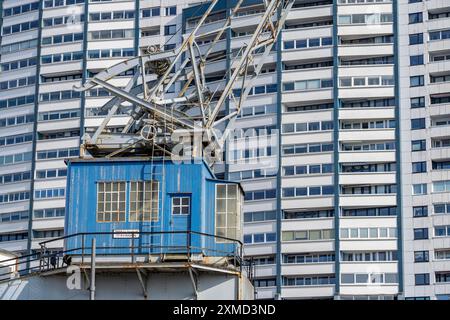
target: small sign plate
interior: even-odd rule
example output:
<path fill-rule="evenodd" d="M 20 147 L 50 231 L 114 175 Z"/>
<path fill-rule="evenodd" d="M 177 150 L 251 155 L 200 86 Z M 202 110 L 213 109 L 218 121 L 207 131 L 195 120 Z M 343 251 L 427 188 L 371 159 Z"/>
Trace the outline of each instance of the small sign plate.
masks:
<path fill-rule="evenodd" d="M 134 238 L 139 238 L 139 230 L 135 229 L 128 230 L 124 229 L 117 229 L 113 231 L 113 238 L 116 239 L 129 239 L 133 237 Z"/>

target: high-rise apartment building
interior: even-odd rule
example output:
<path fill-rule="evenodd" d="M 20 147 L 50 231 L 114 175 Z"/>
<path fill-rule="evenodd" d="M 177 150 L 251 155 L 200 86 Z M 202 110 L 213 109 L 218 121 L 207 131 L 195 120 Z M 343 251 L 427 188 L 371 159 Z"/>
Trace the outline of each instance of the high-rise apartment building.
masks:
<path fill-rule="evenodd" d="M 338 298 L 342 299 L 449 298 L 450 292 L 450 129 L 450 4 L 443 0 L 296 0 L 279 39 L 255 83 L 238 120 L 237 150 L 229 148 L 227 156 L 231 161 L 217 168 L 218 174 L 241 182 L 245 192 L 244 240 L 246 257 L 255 265 L 254 281 L 258 299 Z M 151 46 L 173 49 L 196 24 L 205 7 L 196 1 L 82 0 L 5 0 L 1 3 L 0 148 L 0 247 L 22 253 L 38 249 L 40 240 L 63 235 L 66 175 L 64 158 L 77 157 L 82 134 L 94 130 L 106 112 L 100 108 L 110 97 L 108 92 L 96 88 L 80 94 L 72 88 L 104 69 L 139 53 Z M 259 21 L 263 8 L 259 0 L 249 0 L 245 2 L 206 63 L 207 80 L 211 88 L 220 90 Z M 236 1 L 221 1 L 203 29 L 209 32 L 199 44 L 200 49 L 211 41 Z M 126 115 L 116 115 L 107 130 L 119 130 L 127 123 Z M 126 85 L 133 74 L 125 74 L 114 80 L 116 85 Z M 230 99 L 226 108 L 235 106 Z"/>

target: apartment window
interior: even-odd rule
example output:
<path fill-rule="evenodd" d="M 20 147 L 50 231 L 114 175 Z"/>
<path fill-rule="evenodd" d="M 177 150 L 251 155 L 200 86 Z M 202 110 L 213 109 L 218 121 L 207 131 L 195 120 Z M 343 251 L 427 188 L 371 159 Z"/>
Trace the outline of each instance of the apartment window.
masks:
<path fill-rule="evenodd" d="M 410 45 L 423 44 L 423 33 L 418 33 L 416 34 L 410 34 L 409 37 L 409 43 Z"/>
<path fill-rule="evenodd" d="M 353 262 L 362 261 L 397 261 L 398 259 L 397 255 L 397 251 L 370 251 L 366 252 L 342 252 L 342 261 L 349 261 Z"/>
<path fill-rule="evenodd" d="M 443 250 L 435 250 L 435 259 L 438 260 L 450 260 L 450 251 L 449 249 L 445 249 Z"/>
<path fill-rule="evenodd" d="M 323 263 L 327 263 L 335 261 L 335 255 L 332 253 L 313 253 L 309 254 L 307 253 L 305 254 L 297 254 L 283 255 L 283 263 L 288 264 L 302 264 Z"/>
<path fill-rule="evenodd" d="M 423 273 L 419 274 L 415 274 L 415 285 L 419 286 L 420 285 L 429 285 L 430 283 L 429 278 L 429 274 L 427 273 Z"/>
<path fill-rule="evenodd" d="M 322 240 L 333 239 L 334 237 L 334 230 L 332 229 L 325 229 L 323 230 L 314 230 L 292 231 L 283 231 L 282 234 L 282 241 L 295 241 L 316 240 Z"/>
<path fill-rule="evenodd" d="M 35 190 L 35 198 L 38 199 L 58 198 L 64 197 L 65 195 L 65 188 L 55 188 L 53 189 L 47 189 Z"/>
<path fill-rule="evenodd" d="M 387 283 L 396 283 L 398 282 L 396 273 L 379 273 L 363 274 L 359 273 L 355 274 L 351 273 L 347 274 L 343 273 L 345 274 L 341 274 L 341 279 L 342 283 L 349 284 L 364 284 Z"/>
<path fill-rule="evenodd" d="M 436 272 L 435 276 L 436 280 L 436 283 L 449 283 L 450 281 L 450 272 Z"/>
<path fill-rule="evenodd" d="M 172 200 L 172 214 L 175 215 L 189 215 L 190 213 L 190 197 L 186 196 L 181 196 L 183 197 L 173 197 Z"/>
<path fill-rule="evenodd" d="M 276 193 L 277 195 L 276 189 L 270 189 L 266 190 L 248 191 L 245 194 L 244 200 L 248 201 L 257 200 L 261 200 L 272 199 L 276 198 Z"/>
<path fill-rule="evenodd" d="M 276 218 L 276 211 L 260 211 L 258 212 L 248 212 L 244 213 L 244 222 L 253 222 L 264 221 L 275 220 Z"/>
<path fill-rule="evenodd" d="M 329 218 L 334 216 L 334 210 L 330 209 L 332 210 L 324 210 L 304 211 L 284 211 L 283 214 L 283 219 L 310 219 L 325 218 Z"/>
<path fill-rule="evenodd" d="M 414 228 L 414 240 L 419 240 L 428 239 L 428 228 Z"/>
<path fill-rule="evenodd" d="M 254 286 L 258 288 L 259 287 L 272 287 L 276 286 L 276 279 L 274 278 L 271 278 L 267 279 L 255 279 L 254 282 Z"/>
<path fill-rule="evenodd" d="M 413 217 L 424 217 L 428 216 L 428 207 L 426 206 L 414 206 L 413 209 Z"/>
<path fill-rule="evenodd" d="M 0 166 L 13 164 L 16 163 L 20 163 L 24 162 L 31 161 L 32 157 L 32 153 L 30 152 L 26 152 L 24 153 L 12 154 L 10 155 L 0 156 Z"/>
<path fill-rule="evenodd" d="M 55 218 L 58 217 L 64 217 L 65 215 L 65 208 L 53 208 L 49 209 L 44 209 L 34 210 L 33 217 L 36 219 Z"/>
<path fill-rule="evenodd" d="M 419 162 L 413 162 L 412 165 L 412 173 L 422 173 L 427 171 L 427 168 L 426 161 L 423 161 Z"/>
<path fill-rule="evenodd" d="M 20 172 L 10 173 L 2 175 L 0 175 L 0 184 L 5 184 L 17 182 L 26 181 L 31 179 L 31 171 L 27 171 L 25 172 Z"/>
<path fill-rule="evenodd" d="M 422 54 L 420 55 L 418 55 L 410 56 L 410 65 L 412 66 L 419 65 L 423 65 L 424 63 L 424 58 Z"/>
<path fill-rule="evenodd" d="M 439 40 L 449 39 L 450 37 L 450 29 L 445 30 L 431 32 L 429 33 L 429 37 L 430 41 Z"/>
<path fill-rule="evenodd" d="M 308 286 L 329 285 L 334 285 L 335 283 L 335 276 L 333 275 L 324 275 L 320 276 L 310 276 L 288 277 L 283 277 L 283 285 L 286 286 Z"/>
<path fill-rule="evenodd" d="M 255 244 L 262 243 L 275 242 L 276 240 L 276 233 L 258 233 L 254 234 L 250 234 L 244 235 L 244 243 L 247 244 Z"/>
<path fill-rule="evenodd" d="M 125 222 L 126 200 L 126 182 L 99 182 L 97 185 L 97 222 Z"/>
<path fill-rule="evenodd" d="M 417 118 L 415 119 L 411 119 L 411 130 L 425 129 L 426 125 L 425 120 L 425 118 Z"/>
<path fill-rule="evenodd" d="M 36 179 L 49 179 L 59 177 L 66 177 L 67 175 L 67 169 L 48 169 L 46 170 L 37 170 L 36 173 Z"/>
<path fill-rule="evenodd" d="M 423 195 L 427 194 L 427 184 L 413 184 L 413 195 Z"/>
<path fill-rule="evenodd" d="M 18 24 L 3 27 L 3 35 L 7 35 L 12 34 L 23 32 L 38 28 L 39 26 L 39 22 L 40 21 L 36 20 L 35 21 L 31 21 L 25 22 Z"/>
<path fill-rule="evenodd" d="M 410 99 L 410 104 L 411 108 L 424 108 L 425 106 L 425 97 L 415 97 Z"/>
<path fill-rule="evenodd" d="M 216 187 L 215 219 L 215 234 L 218 236 L 225 237 L 233 239 L 237 239 L 238 235 L 238 223 L 240 220 L 240 196 L 238 186 L 234 184 L 217 184 Z"/>
<path fill-rule="evenodd" d="M 429 260 L 429 251 L 415 251 L 414 254 L 414 261 L 415 263 L 428 262 Z"/>
<path fill-rule="evenodd" d="M 410 79 L 410 87 L 413 87 L 424 86 L 424 76 L 422 75 L 418 75 L 420 76 L 411 76 Z"/>
<path fill-rule="evenodd" d="M 426 140 L 414 140 L 411 142 L 412 146 L 412 151 L 425 151 L 426 149 Z"/>
<path fill-rule="evenodd" d="M 166 7 L 165 10 L 165 15 L 168 16 L 175 16 L 177 13 L 176 6 L 172 6 L 170 7 Z"/>
<path fill-rule="evenodd" d="M 0 223 L 6 223 L 18 221 L 27 220 L 29 219 L 29 211 L 17 211 L 15 212 L 9 212 L 0 214 Z"/>
<path fill-rule="evenodd" d="M 450 180 L 444 180 L 442 181 L 434 181 L 433 184 L 433 192 L 446 192 L 450 191 Z"/>
<path fill-rule="evenodd" d="M 397 238 L 397 228 L 340 228 L 340 239 L 358 239 L 379 238 Z"/>
<path fill-rule="evenodd" d="M 12 241 L 16 241 L 23 240 L 28 238 L 28 234 L 27 232 L 24 232 L 20 233 L 12 233 L 0 234 L 0 242 Z"/>
<path fill-rule="evenodd" d="M 39 9 L 39 2 L 32 2 L 34 3 L 29 3 L 18 6 L 13 7 L 4 9 L 3 12 L 3 17 L 7 17 L 22 14 L 28 12 L 35 11 Z"/>
<path fill-rule="evenodd" d="M 423 22 L 423 16 L 422 12 L 415 12 L 417 13 L 413 13 L 409 14 L 409 24 L 412 24 L 419 23 Z"/>
<path fill-rule="evenodd" d="M 132 181 L 130 184 L 130 211 L 129 213 L 130 221 L 158 221 L 159 205 L 159 181 Z"/>
<path fill-rule="evenodd" d="M 56 238 L 64 236 L 64 230 L 60 229 L 56 229 L 56 230 L 35 231 L 33 231 L 33 238 L 37 239 L 48 238 Z"/>
<path fill-rule="evenodd" d="M 158 7 L 154 7 L 156 8 L 152 8 L 144 9 L 142 11 L 142 17 L 144 18 L 160 16 L 160 8 Z"/>
<path fill-rule="evenodd" d="M 450 214 L 450 203 L 437 203 L 439 204 L 434 204 L 434 213 L 437 214 Z"/>
<path fill-rule="evenodd" d="M 176 32 L 176 25 L 168 25 L 164 26 L 164 35 L 174 35 Z"/>
<path fill-rule="evenodd" d="M 436 237 L 445 237 L 450 236 L 450 225 L 444 225 L 440 226 L 435 226 L 434 231 L 435 238 Z"/>

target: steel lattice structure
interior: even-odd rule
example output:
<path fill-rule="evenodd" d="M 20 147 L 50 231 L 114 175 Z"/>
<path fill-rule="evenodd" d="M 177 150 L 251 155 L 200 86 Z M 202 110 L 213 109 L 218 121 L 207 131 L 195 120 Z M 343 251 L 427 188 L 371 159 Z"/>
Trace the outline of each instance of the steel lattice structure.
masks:
<path fill-rule="evenodd" d="M 196 132 L 201 138 L 200 147 L 191 149 L 191 156 L 205 158 L 210 164 L 215 161 L 222 150 L 227 133 L 217 134 L 226 126 L 231 129 L 243 103 L 251 90 L 253 81 L 259 74 L 278 37 L 294 1 L 290 0 L 263 0 L 265 11 L 251 38 L 239 53 L 222 88 L 211 90 L 205 81 L 205 69 L 215 46 L 223 37 L 244 1 L 238 0 L 221 27 L 206 33 L 200 32 L 207 19 L 212 13 L 219 0 L 213 0 L 207 6 L 206 10 L 194 28 L 184 39 L 181 46 L 173 50 L 161 51 L 155 47 L 148 49 L 146 53 L 115 65 L 99 73 L 81 86 L 73 89 L 77 91 L 86 91 L 98 86 L 106 90 L 114 97 L 101 108 L 108 111 L 108 115 L 92 135 L 86 133 L 83 137 L 81 156 L 105 157 L 139 155 L 144 156 L 173 156 L 173 147 L 181 141 L 174 139 L 173 133 L 178 132 L 194 141 Z M 108 133 L 105 129 L 113 116 L 119 109 L 125 108 L 130 117 L 127 124 L 120 133 Z M 110 81 L 129 70 L 134 70 L 134 75 L 124 88 L 116 86 Z M 168 90 L 176 83 L 181 83 L 181 90 L 175 95 L 169 95 Z M 214 36 L 213 40 L 207 46 L 199 47 L 199 39 Z M 234 108 L 225 108 L 225 104 L 229 98 Z M 240 87 L 240 96 L 235 96 L 232 91 Z M 209 148 L 209 155 L 204 152 L 205 147 Z"/>

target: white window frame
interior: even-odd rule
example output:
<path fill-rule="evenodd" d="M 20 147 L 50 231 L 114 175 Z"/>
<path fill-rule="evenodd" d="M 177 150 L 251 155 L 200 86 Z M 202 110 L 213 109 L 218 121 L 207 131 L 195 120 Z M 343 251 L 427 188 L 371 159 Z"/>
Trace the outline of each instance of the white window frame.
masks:
<path fill-rule="evenodd" d="M 96 223 L 103 223 L 126 222 L 126 212 L 127 190 L 127 183 L 124 181 L 101 181 L 97 183 L 96 213 Z M 110 209 L 106 210 L 107 199 L 107 194 L 111 195 L 110 196 Z M 116 191 L 113 190 L 113 184 L 117 184 L 115 183 L 119 184 L 118 190 Z M 106 192 L 106 186 L 111 184 L 111 190 Z M 117 213 L 117 220 L 112 220 L 112 216 Z M 117 200 L 113 201 L 113 194 L 117 194 Z M 103 214 L 103 219 L 99 221 L 99 214 Z M 105 220 L 105 217 L 108 213 L 111 219 Z M 100 203 L 104 204 L 102 210 L 100 213 Z M 117 206 L 116 210 L 111 209 L 113 204 Z M 99 201 L 101 193 L 103 196 L 103 201 Z M 103 189 L 101 192 L 100 187 L 103 184 Z M 123 203 L 123 209 L 121 209 L 121 203 Z M 121 185 L 124 189 L 122 190 Z"/>
<path fill-rule="evenodd" d="M 138 181 L 130 181 L 129 194 L 128 216 L 129 222 L 159 222 L 159 205 L 160 203 L 159 198 L 160 188 L 160 184 L 158 180 L 140 180 Z M 132 187 L 133 183 L 139 186 L 139 184 L 143 184 L 143 192 L 142 205 L 141 207 L 143 211 L 139 212 L 138 207 L 132 210 L 132 202 L 138 203 L 139 199 L 138 194 L 139 189 L 137 189 L 136 194 L 134 198 L 132 196 Z M 146 185 L 150 183 L 150 191 L 152 195 L 155 192 L 156 192 L 157 196 L 155 200 L 151 195 L 149 200 L 145 196 L 147 191 L 146 189 Z M 150 202 L 150 211 L 145 211 L 145 204 Z M 153 183 L 156 183 L 156 191 L 153 188 Z M 132 220 L 132 214 L 136 216 Z M 141 215 L 142 219 L 139 219 L 139 215 Z M 153 210 L 156 209 L 156 211 Z M 148 216 L 148 218 L 145 217 Z"/>
<path fill-rule="evenodd" d="M 181 195 L 177 196 L 173 196 L 172 199 L 172 203 L 171 214 L 175 216 L 187 216 L 191 214 L 191 197 L 187 195 Z M 182 210 L 183 208 L 187 208 L 188 210 L 188 212 L 187 213 L 183 213 Z M 175 204 L 175 199 L 179 199 L 180 201 L 180 203 L 179 204 Z M 187 204 L 183 204 L 183 200 L 187 198 L 188 202 Z M 177 208 L 179 209 L 179 213 L 175 213 L 175 208 Z"/>

